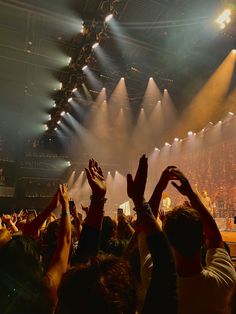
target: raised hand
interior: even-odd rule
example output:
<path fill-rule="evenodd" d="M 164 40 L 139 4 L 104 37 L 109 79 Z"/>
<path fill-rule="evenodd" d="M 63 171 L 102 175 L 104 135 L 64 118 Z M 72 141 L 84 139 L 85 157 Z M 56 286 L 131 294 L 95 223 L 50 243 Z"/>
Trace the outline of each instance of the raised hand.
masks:
<path fill-rule="evenodd" d="M 147 172 L 148 168 L 147 159 L 145 155 L 143 155 L 140 159 L 138 168 L 134 179 L 133 179 L 131 174 L 127 174 L 127 192 L 129 197 L 133 200 L 134 204 L 136 204 L 142 202 L 144 198 L 144 192 L 146 184 L 147 176 Z"/>
<path fill-rule="evenodd" d="M 106 193 L 106 184 L 104 176 L 102 170 L 98 165 L 98 164 L 94 159 L 90 159 L 89 162 L 89 167 L 85 169 L 88 181 L 89 184 L 92 190 L 92 194 L 95 196 L 104 197 Z"/>
<path fill-rule="evenodd" d="M 59 187 L 59 199 L 62 206 L 62 207 L 67 206 L 65 207 L 69 207 L 69 197 L 67 188 L 66 184 L 60 184 Z"/>
<path fill-rule="evenodd" d="M 176 178 L 176 177 L 173 172 L 173 170 L 177 169 L 176 166 L 168 166 L 162 173 L 162 174 L 158 183 L 160 189 L 163 191 L 165 190 L 170 180 L 172 180 Z"/>
<path fill-rule="evenodd" d="M 180 170 L 176 169 L 172 169 L 171 171 L 175 180 L 179 180 L 181 184 L 179 185 L 175 182 L 171 182 L 174 187 L 183 195 L 190 196 L 193 192 L 192 188 L 189 182 L 182 172 Z"/>

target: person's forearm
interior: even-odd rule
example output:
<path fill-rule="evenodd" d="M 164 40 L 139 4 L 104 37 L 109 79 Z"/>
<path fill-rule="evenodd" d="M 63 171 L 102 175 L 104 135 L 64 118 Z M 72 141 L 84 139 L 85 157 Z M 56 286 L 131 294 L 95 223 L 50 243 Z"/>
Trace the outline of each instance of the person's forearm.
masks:
<path fill-rule="evenodd" d="M 188 196 L 189 199 L 193 208 L 197 210 L 200 215 L 201 216 L 204 228 L 205 237 L 206 243 L 207 248 L 224 247 L 222 237 L 215 221 L 212 216 L 207 209 L 203 204 L 197 194 L 193 192 L 190 192 Z"/>
<path fill-rule="evenodd" d="M 81 222 L 78 216 L 76 215 L 73 216 L 75 227 L 76 232 L 77 240 L 79 240 L 81 232 L 82 227 Z"/>
<path fill-rule="evenodd" d="M 69 204 L 66 204 L 62 205 L 62 211 L 59 229 L 58 242 L 58 248 L 59 250 L 63 248 L 65 246 L 70 247 L 71 241 L 71 226 L 70 215 Z"/>
<path fill-rule="evenodd" d="M 102 222 L 104 213 L 104 210 L 105 198 L 97 197 L 92 197 L 89 209 L 87 216 L 85 220 L 85 223 L 91 227 L 97 230 L 101 230 L 102 226 Z"/>
<path fill-rule="evenodd" d="M 26 224 L 24 228 L 23 229 L 23 234 L 26 235 L 30 235 L 34 236 L 38 234 L 39 229 L 41 228 L 43 224 L 50 215 L 51 213 L 55 208 L 54 209 L 51 205 L 51 203 L 45 210 L 37 215 L 30 223 Z"/>
<path fill-rule="evenodd" d="M 157 218 L 160 204 L 162 196 L 162 194 L 164 190 L 160 184 L 158 183 L 155 188 L 153 193 L 149 201 L 149 204 L 152 210 L 154 216 Z"/>

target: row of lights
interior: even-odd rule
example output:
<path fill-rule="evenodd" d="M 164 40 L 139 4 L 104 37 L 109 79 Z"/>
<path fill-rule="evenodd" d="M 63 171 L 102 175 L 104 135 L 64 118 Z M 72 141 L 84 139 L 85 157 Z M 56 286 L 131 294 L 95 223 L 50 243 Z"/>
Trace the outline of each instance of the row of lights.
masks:
<path fill-rule="evenodd" d="M 77 88 L 73 88 L 71 92 L 70 86 L 71 82 L 75 84 L 82 84 L 83 80 L 82 74 L 80 79 L 79 76 L 79 72 L 80 70 L 84 71 L 87 67 L 92 57 L 92 50 L 96 49 L 100 43 L 101 39 L 102 32 L 106 31 L 107 25 L 112 18 L 117 15 L 117 11 L 115 10 L 115 6 L 117 2 L 116 0 L 110 1 L 104 0 L 101 4 L 99 10 L 99 14 L 107 14 L 104 19 L 104 26 L 102 30 L 98 33 L 96 26 L 99 25 L 95 17 L 93 21 L 88 27 L 83 24 L 81 28 L 80 32 L 84 37 L 83 43 L 85 42 L 80 50 L 79 54 L 76 58 L 75 63 L 72 63 L 72 57 L 68 57 L 67 63 L 69 67 L 73 69 L 77 67 L 76 72 L 77 70 L 77 75 L 76 75 L 78 79 L 73 80 L 69 81 L 66 87 L 61 81 L 59 84 L 59 88 L 58 93 L 64 91 L 67 98 L 59 99 L 59 104 L 61 101 L 63 108 L 60 110 L 67 111 L 69 108 L 68 103 L 72 102 L 72 94 L 77 91 Z M 49 123 L 53 125 L 50 121 L 52 121 L 52 117 L 50 114 L 50 118 L 46 124 L 44 124 L 44 129 L 47 130 L 50 128 Z M 97 40 L 95 43 L 90 46 L 88 42 L 90 41 L 92 36 L 95 36 Z M 81 60 L 85 60 L 87 63 L 83 66 Z M 56 101 L 53 105 L 53 108 L 57 107 Z M 60 116 L 59 120 L 55 123 L 60 124 Z M 53 130 L 57 130 L 57 126 L 55 126 Z M 105 10 L 103 9 L 105 4 Z M 70 95 L 68 99 L 68 94 Z"/>
<path fill-rule="evenodd" d="M 198 134 L 192 131 L 188 131 L 187 133 L 188 137 L 195 136 Z M 176 137 L 175 139 L 174 137 L 174 142 L 182 142 L 183 140 L 184 139 L 180 139 Z M 173 146 L 170 143 L 166 142 L 165 141 L 164 147 L 168 147 Z M 234 116 L 234 113 L 232 112 L 228 112 L 228 115 L 233 116 Z M 155 147 L 154 149 L 155 151 L 159 151 L 161 150 L 157 147 Z M 218 122 L 218 123 L 215 124 L 218 125 L 216 124 L 221 124 L 223 123 L 220 119 Z M 204 128 L 199 132 L 204 132 L 206 130 L 206 126 L 205 128 Z M 212 126 L 214 125 L 213 122 L 209 122 L 208 124 Z"/>

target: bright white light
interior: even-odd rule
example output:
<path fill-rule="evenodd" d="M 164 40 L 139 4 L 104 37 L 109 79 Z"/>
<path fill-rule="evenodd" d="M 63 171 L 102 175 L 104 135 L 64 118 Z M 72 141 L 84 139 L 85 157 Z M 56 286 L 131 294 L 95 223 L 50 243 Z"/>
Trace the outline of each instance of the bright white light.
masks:
<path fill-rule="evenodd" d="M 84 29 L 85 30 L 83 23 L 81 26 L 80 33 L 84 33 Z"/>
<path fill-rule="evenodd" d="M 97 42 L 92 45 L 92 49 L 96 49 L 98 47 L 99 43 Z"/>
<path fill-rule="evenodd" d="M 71 166 L 71 162 L 69 161 L 67 161 L 67 165 L 70 166 Z"/>
<path fill-rule="evenodd" d="M 219 124 L 223 124 L 222 123 L 221 119 L 220 121 L 218 121 Z"/>
<path fill-rule="evenodd" d="M 56 127 L 53 129 L 56 131 L 59 129 Z"/>
<path fill-rule="evenodd" d="M 193 132 L 192 131 L 188 131 L 188 136 L 192 136 L 193 134 Z"/>
<path fill-rule="evenodd" d="M 45 123 L 44 128 L 47 132 L 48 128 L 48 127 Z"/>
<path fill-rule="evenodd" d="M 228 114 L 233 116 L 235 114 L 233 112 L 229 112 Z"/>
<path fill-rule="evenodd" d="M 68 102 L 72 101 L 72 97 L 71 96 L 68 100 Z"/>
<path fill-rule="evenodd" d="M 109 14 L 105 19 L 106 24 L 107 23 L 113 18 L 113 14 Z"/>
<path fill-rule="evenodd" d="M 88 66 L 86 65 L 82 67 L 83 72 Z"/>
<path fill-rule="evenodd" d="M 172 146 L 167 142 L 166 141 L 165 146 Z"/>
<path fill-rule="evenodd" d="M 61 124 L 61 120 L 58 120 L 57 123 L 58 125 Z"/>
<path fill-rule="evenodd" d="M 56 107 L 56 103 L 54 101 L 53 106 L 54 107 Z"/>
<path fill-rule="evenodd" d="M 167 89 L 164 89 L 164 92 L 167 92 Z"/>
<path fill-rule="evenodd" d="M 156 146 L 154 150 L 156 151 L 160 151 L 159 150 Z"/>
<path fill-rule="evenodd" d="M 74 88 L 72 91 L 73 93 L 77 91 L 77 88 Z"/>
<path fill-rule="evenodd" d="M 68 57 L 68 62 L 67 60 L 69 66 L 70 62 L 71 64 L 72 58 L 70 57 Z"/>
<path fill-rule="evenodd" d="M 225 9 L 218 17 L 215 21 L 218 25 L 219 25 L 220 29 L 224 29 L 226 25 L 224 24 L 229 24 L 231 21 L 231 10 L 229 9 Z"/>
<path fill-rule="evenodd" d="M 65 111 L 62 111 L 61 114 L 61 116 L 64 116 L 65 115 Z"/>
<path fill-rule="evenodd" d="M 174 138 L 174 141 L 177 142 L 179 141 L 179 138 Z"/>
<path fill-rule="evenodd" d="M 110 173 L 112 172 L 108 171 L 108 175 L 112 174 Z"/>
<path fill-rule="evenodd" d="M 59 89 L 62 89 L 63 87 L 63 86 L 62 82 L 59 82 Z"/>
<path fill-rule="evenodd" d="M 148 78 L 151 80 L 153 80 L 153 77 Z"/>
<path fill-rule="evenodd" d="M 48 119 L 50 122 L 51 118 L 51 114 L 49 114 Z"/>
<path fill-rule="evenodd" d="M 124 80 L 124 77 L 121 77 L 121 80 Z"/>
<path fill-rule="evenodd" d="M 232 52 L 235 56 L 236 54 L 236 49 L 233 49 Z"/>
<path fill-rule="evenodd" d="M 213 125 L 213 122 L 209 122 L 210 125 Z"/>
<path fill-rule="evenodd" d="M 116 169 L 115 174 L 118 174 L 118 171 Z"/>

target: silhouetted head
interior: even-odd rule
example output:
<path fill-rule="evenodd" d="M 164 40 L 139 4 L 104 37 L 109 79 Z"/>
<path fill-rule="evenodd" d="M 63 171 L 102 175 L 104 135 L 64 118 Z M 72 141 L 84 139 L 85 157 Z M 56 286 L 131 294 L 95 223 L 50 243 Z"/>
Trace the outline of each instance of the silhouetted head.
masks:
<path fill-rule="evenodd" d="M 135 285 L 131 269 L 128 263 L 122 259 L 111 255 L 104 254 L 100 254 L 86 263 L 78 266 L 65 274 L 58 292 L 58 302 L 56 314 L 73 314 L 79 312 L 89 314 L 134 314 L 136 307 L 136 298 Z"/>
<path fill-rule="evenodd" d="M 33 313 L 37 314 L 50 313 L 51 307 L 48 297 L 48 291 L 44 281 L 44 275 L 40 260 L 40 255 L 36 244 L 34 240 L 30 238 L 21 236 L 17 236 L 4 245 L 0 250 L 0 289 L 1 311 L 3 313 L 20 313 L 29 314 Z"/>
<path fill-rule="evenodd" d="M 189 257 L 193 255 L 198 251 L 200 251 L 203 241 L 203 227 L 201 219 L 197 211 L 184 205 L 179 206 L 175 208 L 171 211 L 166 214 L 163 223 L 163 228 L 171 244 L 182 256 Z"/>

